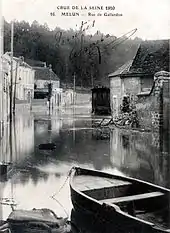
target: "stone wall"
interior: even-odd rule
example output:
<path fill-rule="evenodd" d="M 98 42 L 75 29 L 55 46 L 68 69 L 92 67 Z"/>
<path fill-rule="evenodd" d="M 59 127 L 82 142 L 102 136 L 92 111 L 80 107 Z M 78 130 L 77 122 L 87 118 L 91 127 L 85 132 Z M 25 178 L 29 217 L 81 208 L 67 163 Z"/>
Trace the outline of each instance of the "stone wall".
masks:
<path fill-rule="evenodd" d="M 156 130 L 160 130 L 161 126 L 163 130 L 167 129 L 167 128 L 169 124 L 169 109 L 170 95 L 169 91 L 170 85 L 170 80 L 168 76 L 170 74 L 167 72 L 159 72 L 155 74 L 154 80 L 154 84 L 151 91 L 148 93 L 139 94 L 137 95 L 138 97 L 136 103 L 136 109 L 138 117 L 140 127 L 146 129 Z"/>
<path fill-rule="evenodd" d="M 147 129 L 151 129 L 151 127 L 157 127 L 159 123 L 159 98 L 155 96 L 152 94 L 148 95 L 138 95 L 138 98 L 136 102 L 136 109 L 138 117 L 140 127 L 143 128 Z"/>
<path fill-rule="evenodd" d="M 170 80 L 168 79 L 163 82 L 162 91 L 163 102 L 162 109 L 162 118 L 163 130 L 165 131 L 169 131 L 170 127 L 169 129 L 170 123 Z"/>
<path fill-rule="evenodd" d="M 141 86 L 140 77 L 127 77 L 129 78 L 112 77 L 110 81 L 110 98 L 112 114 L 113 118 L 120 113 L 120 104 L 122 104 L 122 99 L 123 95 L 128 95 L 130 98 L 130 103 L 131 107 L 135 107 L 136 109 L 138 119 L 140 128 L 153 130 L 160 131 L 160 127 L 164 131 L 169 129 L 170 121 L 169 123 L 170 115 L 170 72 L 160 71 L 155 74 L 154 79 L 153 85 L 151 90 L 147 89 L 147 92 L 141 92 Z M 151 81 L 151 77 L 147 77 L 150 79 Z"/>

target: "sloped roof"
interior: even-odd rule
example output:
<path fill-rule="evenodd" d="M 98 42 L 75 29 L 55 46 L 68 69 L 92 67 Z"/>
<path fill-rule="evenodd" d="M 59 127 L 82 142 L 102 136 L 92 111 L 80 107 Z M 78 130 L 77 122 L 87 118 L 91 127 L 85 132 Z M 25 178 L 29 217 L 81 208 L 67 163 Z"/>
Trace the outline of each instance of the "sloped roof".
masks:
<path fill-rule="evenodd" d="M 19 66 L 23 66 L 27 68 L 31 68 L 30 69 L 32 68 L 28 63 L 21 59 L 23 58 L 19 57 L 14 57 L 13 55 L 13 59 L 15 62 L 19 62 Z M 11 58 L 10 55 L 11 57 L 11 52 L 5 52 L 7 53 L 3 54 L 2 58 L 3 56 L 3 59 L 5 59 L 10 63 L 11 62 Z"/>
<path fill-rule="evenodd" d="M 14 60 L 17 62 L 19 62 L 19 66 L 23 66 L 27 68 L 31 68 L 29 69 L 33 68 L 27 63 L 23 61 L 21 63 L 21 58 L 13 57 L 13 61 Z"/>
<path fill-rule="evenodd" d="M 50 69 L 46 67 L 33 67 L 33 68 L 35 71 L 35 79 L 38 80 L 50 80 L 51 77 L 51 80 L 55 81 L 59 81 L 59 79 L 57 75 L 52 71 L 48 70 Z"/>
<path fill-rule="evenodd" d="M 132 65 L 127 73 L 128 74 L 136 73 L 141 74 L 154 74 L 159 71 L 163 70 L 165 71 L 169 71 L 170 69 L 169 64 L 170 66 L 169 59 L 169 46 L 170 40 L 150 40 L 146 41 L 143 41 L 140 46 L 133 61 Z"/>
<path fill-rule="evenodd" d="M 132 64 L 133 60 L 131 60 L 129 61 L 120 67 L 118 68 L 119 69 L 114 72 L 108 75 L 108 77 L 112 77 L 119 76 L 120 75 L 128 72 Z"/>
<path fill-rule="evenodd" d="M 29 59 L 25 59 L 25 60 L 30 66 L 35 67 L 46 67 L 46 62 L 44 62 L 37 60 Z"/>

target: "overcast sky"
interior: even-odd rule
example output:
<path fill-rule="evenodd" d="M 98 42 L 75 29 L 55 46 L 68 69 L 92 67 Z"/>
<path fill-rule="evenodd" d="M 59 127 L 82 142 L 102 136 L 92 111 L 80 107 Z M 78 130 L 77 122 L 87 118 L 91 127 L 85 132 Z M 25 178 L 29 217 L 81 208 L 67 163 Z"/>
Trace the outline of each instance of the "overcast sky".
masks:
<path fill-rule="evenodd" d="M 54 28 L 57 26 L 66 29 L 72 28 L 75 29 L 80 26 L 82 20 L 87 21 L 90 23 L 95 19 L 95 27 L 89 30 L 89 33 L 93 33 L 99 30 L 104 33 L 119 36 L 132 30 L 136 28 L 138 29 L 135 35 L 144 39 L 163 39 L 170 38 L 170 18 L 169 14 L 170 6 L 170 0 L 102 0 L 2 0 L 2 13 L 6 20 L 9 21 L 13 19 L 19 20 L 24 20 L 30 22 L 36 20 L 43 25 L 46 21 L 50 28 Z M 123 16 L 104 16 L 88 17 L 86 12 L 93 12 L 88 10 L 80 12 L 85 16 L 73 16 L 69 17 L 65 16 L 61 16 L 62 10 L 57 10 L 57 6 L 76 6 L 74 5 L 83 6 L 115 6 L 115 11 L 107 11 L 105 10 L 101 11 L 102 14 L 106 12 L 111 13 L 109 12 L 116 13 L 123 14 Z M 55 12 L 57 16 L 51 16 L 49 12 Z M 69 10 L 66 12 L 74 12 Z M 94 13 L 101 12 L 98 11 Z"/>

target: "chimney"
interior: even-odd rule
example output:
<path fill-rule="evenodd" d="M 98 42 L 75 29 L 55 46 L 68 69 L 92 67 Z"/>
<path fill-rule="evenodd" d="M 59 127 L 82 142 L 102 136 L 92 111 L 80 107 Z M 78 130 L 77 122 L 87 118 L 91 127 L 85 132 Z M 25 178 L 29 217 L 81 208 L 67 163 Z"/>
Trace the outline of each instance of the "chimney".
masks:
<path fill-rule="evenodd" d="M 20 65 L 24 64 L 24 58 L 25 57 L 21 56 L 19 58 L 19 63 Z"/>
<path fill-rule="evenodd" d="M 20 58 L 22 61 L 23 63 L 24 61 L 24 57 L 22 55 Z"/>

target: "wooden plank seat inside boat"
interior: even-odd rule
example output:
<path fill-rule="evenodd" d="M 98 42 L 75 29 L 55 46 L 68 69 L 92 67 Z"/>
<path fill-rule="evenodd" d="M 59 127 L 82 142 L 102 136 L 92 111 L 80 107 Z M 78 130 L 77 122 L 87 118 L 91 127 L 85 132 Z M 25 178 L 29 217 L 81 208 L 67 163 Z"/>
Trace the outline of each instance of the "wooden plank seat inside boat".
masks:
<path fill-rule="evenodd" d="M 111 203 L 113 204 L 127 202 L 135 201 L 139 200 L 152 198 L 162 196 L 165 194 L 161 192 L 150 192 L 148 193 L 138 194 L 136 195 L 126 196 L 114 198 L 107 199 L 101 200 L 99 201 L 106 203 Z"/>

